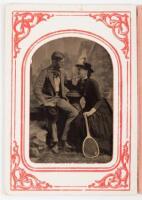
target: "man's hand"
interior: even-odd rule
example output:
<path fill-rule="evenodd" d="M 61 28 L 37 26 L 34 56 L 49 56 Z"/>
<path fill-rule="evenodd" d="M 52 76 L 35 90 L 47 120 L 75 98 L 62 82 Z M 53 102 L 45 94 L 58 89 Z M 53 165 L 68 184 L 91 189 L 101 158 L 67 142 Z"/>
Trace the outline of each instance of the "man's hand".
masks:
<path fill-rule="evenodd" d="M 45 103 L 44 106 L 56 107 L 55 106 L 56 104 L 52 102 L 48 103 Z"/>
<path fill-rule="evenodd" d="M 44 106 L 56 107 L 54 106 L 56 106 L 57 98 L 55 96 L 53 100 L 53 97 L 52 99 L 48 99 L 48 100 L 44 102 Z"/>

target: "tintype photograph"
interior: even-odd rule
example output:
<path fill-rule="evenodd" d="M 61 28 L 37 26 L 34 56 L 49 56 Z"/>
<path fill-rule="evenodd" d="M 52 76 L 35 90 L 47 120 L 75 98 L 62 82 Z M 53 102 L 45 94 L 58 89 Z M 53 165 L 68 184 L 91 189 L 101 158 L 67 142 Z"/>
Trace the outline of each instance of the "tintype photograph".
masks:
<path fill-rule="evenodd" d="M 115 194 L 119 193 L 132 194 L 136 192 L 137 188 L 137 133 L 138 117 L 137 113 L 138 103 L 137 91 L 138 93 L 137 61 L 136 24 L 136 6 L 109 5 L 77 4 L 68 5 L 44 4 L 25 4 L 20 5 L 9 5 L 6 10 L 6 45 L 5 72 L 4 77 L 6 78 L 5 103 L 5 141 L 4 145 L 5 159 L 5 172 L 6 182 L 4 186 L 7 194 L 48 194 L 79 195 L 110 194 Z"/>
<path fill-rule="evenodd" d="M 111 161 L 113 154 L 113 68 L 111 58 L 109 54 L 105 48 L 96 42 L 81 38 L 73 37 L 67 37 L 54 40 L 46 43 L 37 49 L 37 50 L 33 55 L 31 63 L 30 76 L 30 143 L 30 158 L 32 162 L 39 163 L 106 163 Z"/>

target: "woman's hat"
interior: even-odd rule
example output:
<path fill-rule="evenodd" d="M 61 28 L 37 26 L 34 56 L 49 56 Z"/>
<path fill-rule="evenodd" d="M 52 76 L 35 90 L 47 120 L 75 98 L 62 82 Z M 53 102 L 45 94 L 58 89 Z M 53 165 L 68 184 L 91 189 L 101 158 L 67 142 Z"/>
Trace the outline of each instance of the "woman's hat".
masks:
<path fill-rule="evenodd" d="M 83 63 L 82 64 L 80 63 L 76 64 L 76 66 L 86 70 L 92 73 L 93 72 L 95 71 L 93 70 L 91 64 L 86 62 Z"/>

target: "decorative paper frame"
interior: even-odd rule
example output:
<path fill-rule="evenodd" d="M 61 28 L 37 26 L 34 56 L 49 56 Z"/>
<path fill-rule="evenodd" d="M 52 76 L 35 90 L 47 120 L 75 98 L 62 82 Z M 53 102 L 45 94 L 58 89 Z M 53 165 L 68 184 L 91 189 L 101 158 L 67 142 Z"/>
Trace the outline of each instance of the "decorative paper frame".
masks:
<path fill-rule="evenodd" d="M 142 142 L 142 134 L 141 130 L 142 122 L 142 104 L 141 106 L 142 98 L 141 92 L 142 86 L 142 82 L 141 78 L 142 70 L 141 68 L 142 64 L 141 53 L 142 55 L 142 41 L 141 37 L 142 31 L 141 25 L 142 21 L 142 6 L 138 6 L 137 11 L 138 15 L 137 16 L 137 28 L 138 48 L 137 46 L 138 50 L 138 105 L 139 109 L 138 118 L 138 192 L 142 193 L 142 173 L 141 169 L 142 163 L 142 150 L 141 146 Z"/>
<path fill-rule="evenodd" d="M 72 5 L 68 6 L 34 5 L 12 5 L 7 7 L 6 30 L 6 65 L 7 83 L 6 99 L 7 103 L 6 114 L 6 150 L 7 154 L 6 163 L 6 174 L 8 182 L 6 184 L 6 190 L 13 193 L 20 192 L 46 192 L 47 194 L 60 192 L 69 193 L 78 193 L 115 192 L 132 192 L 136 191 L 136 181 L 137 155 L 136 151 L 137 129 L 137 81 L 136 56 L 135 7 L 127 6 L 112 6 Z M 29 95 L 27 95 L 29 91 L 29 73 L 30 59 L 36 49 L 46 42 L 54 39 L 71 36 L 86 38 L 97 42 L 106 48 L 110 55 L 113 63 L 113 78 L 114 84 L 113 88 L 114 128 L 114 137 L 113 142 L 114 144 L 112 161 L 106 164 L 34 164 L 28 158 L 28 133 L 29 127 L 28 123 L 29 117 Z"/>

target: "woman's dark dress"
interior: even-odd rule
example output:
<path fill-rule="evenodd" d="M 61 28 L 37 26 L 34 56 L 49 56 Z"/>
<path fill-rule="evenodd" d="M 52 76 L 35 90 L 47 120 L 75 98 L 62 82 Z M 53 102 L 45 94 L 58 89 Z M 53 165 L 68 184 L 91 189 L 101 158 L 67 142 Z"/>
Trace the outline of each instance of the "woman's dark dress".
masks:
<path fill-rule="evenodd" d="M 98 142 L 101 153 L 112 155 L 112 142 L 113 122 L 113 117 L 112 110 L 106 99 L 101 97 L 99 89 L 98 84 L 95 80 L 91 79 L 88 78 L 82 82 L 80 81 L 77 86 L 76 89 L 80 92 L 81 96 L 84 96 L 86 102 L 85 107 L 82 112 L 81 112 L 73 123 L 72 126 L 73 130 L 72 135 L 72 143 L 76 144 L 76 149 L 81 150 L 82 145 L 83 141 L 86 136 L 86 131 L 83 114 L 81 113 L 88 111 L 92 108 L 95 107 L 96 111 L 95 113 L 88 117 L 89 129 L 91 134 L 96 140 Z"/>

